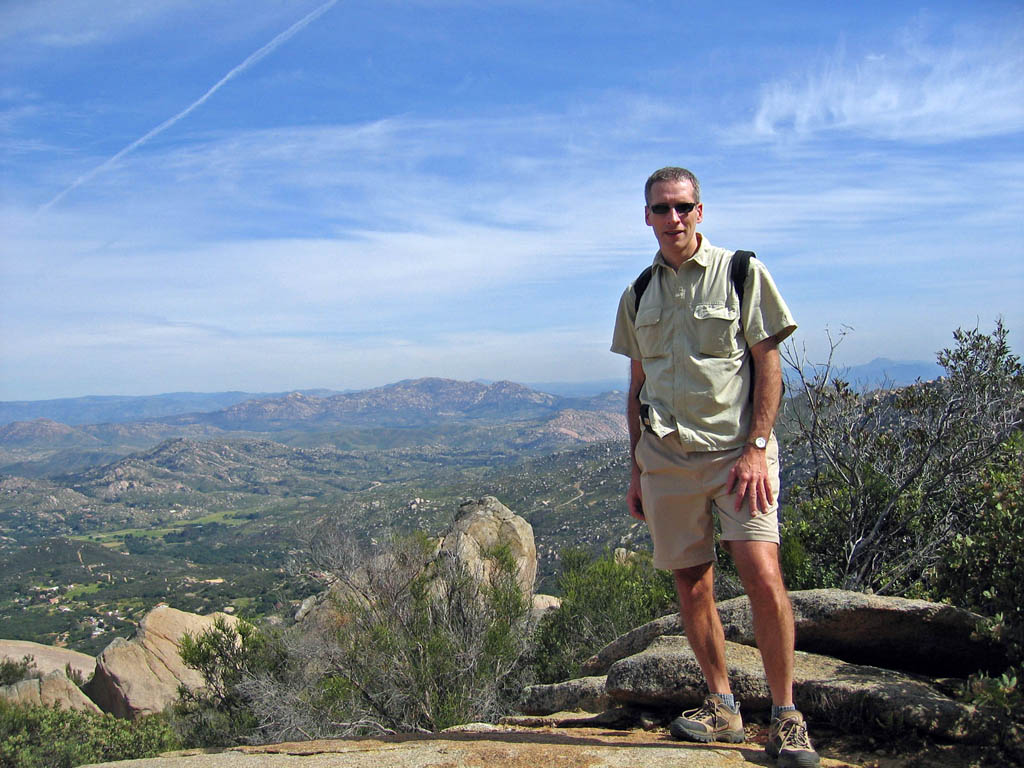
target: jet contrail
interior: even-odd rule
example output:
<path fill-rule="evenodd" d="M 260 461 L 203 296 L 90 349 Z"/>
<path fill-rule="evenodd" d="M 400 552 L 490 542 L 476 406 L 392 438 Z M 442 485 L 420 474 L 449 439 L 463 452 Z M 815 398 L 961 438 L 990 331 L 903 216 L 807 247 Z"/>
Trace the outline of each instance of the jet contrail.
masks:
<path fill-rule="evenodd" d="M 162 123 L 124 148 L 100 165 L 77 179 L 70 185 L 37 210 L 37 214 L 48 210 L 72 191 L 115 164 L 123 157 L 176 123 L 200 106 L 225 84 L 263 58 L 315 20 L 336 4 L 339 0 L 329 0 L 306 16 L 278 35 L 231 70 L 194 102 L 177 114 Z"/>

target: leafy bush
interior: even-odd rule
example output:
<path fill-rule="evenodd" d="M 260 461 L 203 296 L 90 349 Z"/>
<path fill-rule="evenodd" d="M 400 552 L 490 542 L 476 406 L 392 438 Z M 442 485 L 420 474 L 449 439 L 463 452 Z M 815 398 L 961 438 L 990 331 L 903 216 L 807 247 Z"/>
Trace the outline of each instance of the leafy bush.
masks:
<path fill-rule="evenodd" d="M 239 624 L 237 630 L 222 624 L 182 645 L 182 659 L 201 672 L 209 687 L 198 694 L 183 690 L 175 712 L 179 729 L 191 733 L 193 742 L 207 745 L 304 739 L 374 732 L 438 730 L 467 721 L 491 719 L 510 710 L 522 687 L 529 633 L 529 606 L 518 585 L 516 565 L 507 548 L 487 552 L 487 575 L 471 574 L 463 562 L 445 551 L 435 556 L 436 544 L 420 534 L 394 540 L 376 552 L 361 551 L 337 537 L 319 537 L 319 553 L 330 553 L 331 563 L 316 562 L 317 571 L 329 571 L 334 579 L 331 616 L 314 617 L 273 639 L 249 625 Z"/>
<path fill-rule="evenodd" d="M 1003 446 L 986 468 L 980 480 L 962 491 L 960 515 L 968 519 L 963 531 L 952 539 L 937 567 L 931 591 L 934 597 L 948 596 L 955 604 L 993 618 L 991 630 L 1008 643 L 1017 661 L 1024 661 L 1024 435 L 1019 433 Z"/>
<path fill-rule="evenodd" d="M 151 757 L 180 746 L 166 719 L 159 716 L 144 717 L 132 722 L 107 715 L 39 706 L 12 705 L 0 699 L 0 768 L 69 768 L 89 763 Z"/>
<path fill-rule="evenodd" d="M 967 682 L 964 699 L 976 704 L 996 709 L 1008 716 L 1014 716 L 1019 720 L 1024 720 L 1024 691 L 1018 686 L 1018 676 L 1023 670 L 1012 668 L 1000 675 L 993 677 L 983 673 L 972 676 Z"/>
<path fill-rule="evenodd" d="M 201 673 L 205 682 L 205 689 L 193 691 L 183 686 L 179 690 L 179 700 L 172 709 L 174 727 L 188 746 L 227 746 L 248 741 L 260 725 L 241 684 L 260 675 L 281 676 L 285 670 L 286 656 L 279 637 L 262 632 L 252 624 L 241 620 L 233 625 L 218 617 L 213 627 L 196 637 L 187 634 L 181 639 L 180 656 L 184 662 Z"/>
<path fill-rule="evenodd" d="M 350 565 L 333 572 L 339 583 L 335 593 L 336 627 L 314 639 L 307 634 L 293 650 L 305 669 L 316 672 L 318 696 L 304 699 L 317 705 L 316 724 L 330 723 L 330 729 L 344 733 L 379 731 L 434 731 L 465 722 L 491 719 L 509 710 L 520 692 L 528 641 L 529 606 L 518 585 L 516 564 L 506 547 L 485 554 L 490 566 L 485 575 L 471 573 L 463 561 L 444 550 L 434 557 L 434 544 L 421 535 L 392 540 L 382 552 L 357 554 Z M 271 690 L 262 699 L 267 705 L 304 697 L 281 696 Z M 283 711 L 274 718 L 280 722 L 288 720 L 289 714 Z"/>
<path fill-rule="evenodd" d="M 19 662 L 9 658 L 0 659 L 0 685 L 11 685 L 26 679 L 40 676 L 35 664 L 34 657 L 30 655 L 25 655 Z"/>
<path fill-rule="evenodd" d="M 800 477 L 789 495 L 794 514 L 784 515 L 783 536 L 800 542 L 783 555 L 791 559 L 796 578 L 790 584 L 802 586 L 833 586 L 912 596 L 925 594 L 929 577 L 959 536 L 968 535 L 976 517 L 972 509 L 962 504 L 962 489 L 976 483 L 1002 444 L 1024 425 L 1024 368 L 1010 350 L 1006 330 L 999 321 L 991 336 L 974 330 L 954 332 L 955 345 L 937 354 L 946 375 L 936 381 L 867 393 L 859 392 L 833 373 L 830 361 L 812 370 L 789 349 L 785 355 L 800 382 L 791 413 L 797 427 L 790 448 Z"/>
<path fill-rule="evenodd" d="M 560 607 L 542 617 L 536 633 L 535 667 L 539 681 L 549 683 L 579 676 L 580 664 L 606 644 L 625 632 L 676 609 L 674 587 L 670 572 L 654 570 L 649 554 L 634 554 L 619 560 L 610 551 L 596 558 L 581 550 L 568 550 L 562 553 L 560 573 L 558 579 L 562 602 Z"/>
<path fill-rule="evenodd" d="M 91 678 L 91 674 L 88 679 L 83 672 L 73 667 L 69 661 L 65 666 L 64 672 L 66 677 L 79 688 L 82 689 Z"/>

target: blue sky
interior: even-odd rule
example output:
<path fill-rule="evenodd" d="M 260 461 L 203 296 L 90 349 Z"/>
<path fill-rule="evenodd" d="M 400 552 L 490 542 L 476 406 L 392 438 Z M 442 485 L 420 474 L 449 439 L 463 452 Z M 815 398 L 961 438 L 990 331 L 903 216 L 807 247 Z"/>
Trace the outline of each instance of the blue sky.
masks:
<path fill-rule="evenodd" d="M 608 351 L 615 307 L 623 287 L 651 260 L 657 245 L 643 221 L 642 183 L 655 167 L 684 164 L 700 175 L 706 211 L 702 231 L 714 244 L 757 251 L 774 275 L 801 327 L 795 340 L 815 360 L 827 350 L 825 329 L 852 328 L 838 354 L 850 366 L 877 357 L 930 360 L 957 326 L 990 328 L 1002 315 L 1018 351 L 1024 326 L 1024 142 L 1024 7 L 1018 2 L 714 3 L 591 2 L 232 0 L 30 0 L 0 4 L 0 227 L 0 400 L 192 391 L 367 387 L 421 375 L 554 382 L 624 377 L 626 362 Z"/>

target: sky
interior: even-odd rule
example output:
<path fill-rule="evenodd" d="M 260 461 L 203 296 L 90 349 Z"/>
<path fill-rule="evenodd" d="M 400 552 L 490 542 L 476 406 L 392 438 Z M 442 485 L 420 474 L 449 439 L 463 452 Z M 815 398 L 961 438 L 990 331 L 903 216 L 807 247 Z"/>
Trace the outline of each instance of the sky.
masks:
<path fill-rule="evenodd" d="M 848 366 L 879 358 L 932 361 L 957 327 L 991 329 L 1001 316 L 1019 353 L 1024 329 L 1024 4 L 1015 2 L 673 3 L 540 0 L 375 0 L 25 0 L 0 6 L 0 401 L 195 391 L 275 392 L 306 388 L 355 389 L 424 376 L 546 382 L 625 378 L 628 362 L 608 351 L 618 296 L 653 257 L 657 244 L 643 217 L 643 183 L 652 170 L 668 165 L 687 166 L 701 178 L 705 237 L 716 246 L 750 249 L 767 265 L 799 324 L 794 349 L 816 363 L 842 335 L 836 358 Z"/>

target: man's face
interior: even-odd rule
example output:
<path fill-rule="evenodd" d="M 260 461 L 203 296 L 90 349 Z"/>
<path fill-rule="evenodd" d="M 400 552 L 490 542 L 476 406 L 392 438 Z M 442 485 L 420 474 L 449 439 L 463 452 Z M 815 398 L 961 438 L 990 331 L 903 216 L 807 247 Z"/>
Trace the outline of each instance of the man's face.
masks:
<path fill-rule="evenodd" d="M 702 205 L 698 203 L 689 213 L 680 213 L 674 208 L 680 203 L 693 203 L 695 197 L 693 188 L 689 181 L 683 181 L 663 181 L 655 183 L 651 189 L 649 202 L 645 209 L 645 221 L 653 229 L 664 257 L 671 263 L 677 265 L 689 258 L 696 252 L 698 245 L 696 226 L 702 219 Z M 656 213 L 663 206 L 667 206 L 667 213 Z"/>

